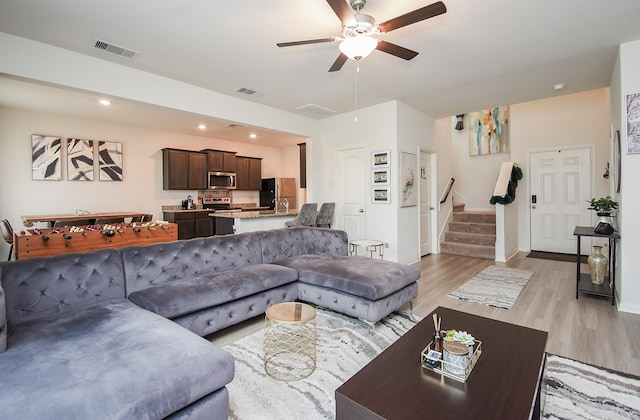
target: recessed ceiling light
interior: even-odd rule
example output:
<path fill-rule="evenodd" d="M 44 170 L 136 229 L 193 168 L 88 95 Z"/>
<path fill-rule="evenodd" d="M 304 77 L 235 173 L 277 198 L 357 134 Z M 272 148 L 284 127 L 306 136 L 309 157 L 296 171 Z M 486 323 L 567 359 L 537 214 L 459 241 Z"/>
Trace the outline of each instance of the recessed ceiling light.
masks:
<path fill-rule="evenodd" d="M 206 129 L 206 125 L 202 124 L 200 124 L 199 123 L 198 128 L 202 130 Z"/>
<path fill-rule="evenodd" d="M 253 139 L 257 138 L 257 135 L 254 133 L 252 133 L 248 136 Z"/>
<path fill-rule="evenodd" d="M 107 106 L 111 105 L 111 101 L 110 101 L 107 99 L 100 99 L 99 102 L 102 105 Z"/>
<path fill-rule="evenodd" d="M 566 84 L 562 83 L 558 83 L 553 85 L 553 89 L 557 91 L 557 90 L 561 90 L 565 88 Z"/>

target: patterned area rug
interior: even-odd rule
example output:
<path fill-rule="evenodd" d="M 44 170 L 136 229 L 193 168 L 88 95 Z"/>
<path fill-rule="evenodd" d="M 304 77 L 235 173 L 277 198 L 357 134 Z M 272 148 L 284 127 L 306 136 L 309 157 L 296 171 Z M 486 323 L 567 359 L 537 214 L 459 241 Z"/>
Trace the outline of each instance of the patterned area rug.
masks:
<path fill-rule="evenodd" d="M 529 271 L 491 265 L 480 272 L 456 290 L 448 295 L 449 297 L 461 299 L 490 306 L 506 309 L 510 309 L 513 305 L 530 278 L 535 274 Z"/>
<path fill-rule="evenodd" d="M 640 378 L 638 377 L 578 362 L 574 360 L 554 355 L 548 353 L 546 365 L 546 379 L 545 386 L 546 392 L 543 418 L 550 419 L 640 419 Z"/>
<path fill-rule="evenodd" d="M 316 370 L 306 379 L 294 382 L 279 382 L 267 376 L 264 371 L 262 346 L 263 332 L 259 331 L 223 348 L 234 355 L 236 370 L 234 380 L 227 386 L 230 394 L 230 419 L 254 420 L 298 418 L 307 420 L 335 418 L 335 390 L 366 364 L 417 323 L 420 318 L 402 313 L 394 313 L 376 324 L 375 331 L 362 321 L 326 310 L 318 309 L 316 322 L 317 330 L 317 343 Z"/>

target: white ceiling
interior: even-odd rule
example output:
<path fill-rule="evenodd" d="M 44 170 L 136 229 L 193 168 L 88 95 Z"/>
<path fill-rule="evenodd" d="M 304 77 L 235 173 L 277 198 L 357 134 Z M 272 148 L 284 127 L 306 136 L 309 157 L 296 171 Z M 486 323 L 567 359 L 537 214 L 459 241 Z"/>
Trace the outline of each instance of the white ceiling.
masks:
<path fill-rule="evenodd" d="M 0 29 L 5 32 L 182 81 L 218 92 L 314 118 L 319 116 L 297 108 L 310 104 L 341 113 L 354 110 L 356 93 L 355 61 L 348 61 L 340 72 L 331 73 L 327 71 L 338 55 L 338 44 L 331 43 L 278 48 L 276 42 L 340 36 L 341 24 L 325 0 L 252 0 L 230 1 L 192 0 L 112 0 L 101 2 L 82 0 L 3 0 L 0 4 Z M 385 40 L 419 52 L 417 57 L 409 62 L 378 51 L 361 61 L 357 81 L 357 107 L 364 107 L 396 99 L 437 118 L 500 105 L 505 105 L 608 86 L 619 44 L 640 39 L 640 0 L 474 0 L 444 0 L 448 13 L 379 36 Z M 368 0 L 363 12 L 373 16 L 379 23 L 429 4 L 432 0 Z M 11 101 L 20 101 L 20 95 L 8 94 L 29 86 L 24 81 L 2 78 L 0 85 L 0 104 L 14 106 Z M 139 52 L 136 58 L 128 59 L 93 48 L 94 37 Z M 182 132 L 178 127 L 197 116 L 154 108 L 168 118 L 162 118 L 167 129 Z M 132 103 L 126 103 L 126 119 L 151 109 Z M 58 94 L 86 95 L 81 92 L 66 92 L 44 85 L 48 95 Z M 246 87 L 260 93 L 249 97 L 236 91 Z M 566 83 L 566 89 L 556 92 L 551 86 L 557 83 Z M 224 121 L 218 130 L 230 131 Z M 295 136 L 281 141 L 300 142 Z"/>

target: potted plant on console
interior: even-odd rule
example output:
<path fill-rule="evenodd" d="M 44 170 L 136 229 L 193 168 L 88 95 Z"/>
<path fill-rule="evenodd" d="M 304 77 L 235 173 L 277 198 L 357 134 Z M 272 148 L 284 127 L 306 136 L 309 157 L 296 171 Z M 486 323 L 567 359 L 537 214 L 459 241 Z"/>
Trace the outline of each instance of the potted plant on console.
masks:
<path fill-rule="evenodd" d="M 593 198 L 589 201 L 590 205 L 588 208 L 590 210 L 594 210 L 599 218 L 598 223 L 604 223 L 608 224 L 615 229 L 615 226 L 613 220 L 614 215 L 612 214 L 618 207 L 618 202 L 611 200 L 613 199 L 609 196 L 597 198 Z"/>

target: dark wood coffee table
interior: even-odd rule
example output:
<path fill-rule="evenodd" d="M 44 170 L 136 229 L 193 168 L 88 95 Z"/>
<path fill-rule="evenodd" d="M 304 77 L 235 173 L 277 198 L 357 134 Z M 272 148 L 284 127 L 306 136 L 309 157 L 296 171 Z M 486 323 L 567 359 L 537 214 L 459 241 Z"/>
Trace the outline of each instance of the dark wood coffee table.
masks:
<path fill-rule="evenodd" d="M 442 318 L 442 328 L 464 330 L 482 341 L 482 354 L 466 382 L 460 382 L 422 367 L 420 363 L 421 352 L 431 340 L 434 331 L 432 316 L 427 316 L 409 331 L 336 390 L 336 419 L 416 419 L 420 418 L 483 419 L 517 419 L 538 418 L 540 414 L 540 386 L 545 359 L 545 349 L 548 333 L 440 307 L 434 311 Z"/>

